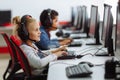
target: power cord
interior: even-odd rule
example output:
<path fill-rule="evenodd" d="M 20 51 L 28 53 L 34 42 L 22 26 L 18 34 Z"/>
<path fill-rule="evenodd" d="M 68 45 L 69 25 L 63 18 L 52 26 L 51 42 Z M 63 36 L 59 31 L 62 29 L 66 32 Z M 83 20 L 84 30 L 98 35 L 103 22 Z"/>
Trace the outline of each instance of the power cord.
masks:
<path fill-rule="evenodd" d="M 102 50 L 102 48 L 105 48 L 103 47 L 99 48 L 94 54 L 96 56 L 108 56 L 108 55 L 105 50 Z M 97 54 L 100 50 L 104 51 L 103 52 L 102 54 Z"/>

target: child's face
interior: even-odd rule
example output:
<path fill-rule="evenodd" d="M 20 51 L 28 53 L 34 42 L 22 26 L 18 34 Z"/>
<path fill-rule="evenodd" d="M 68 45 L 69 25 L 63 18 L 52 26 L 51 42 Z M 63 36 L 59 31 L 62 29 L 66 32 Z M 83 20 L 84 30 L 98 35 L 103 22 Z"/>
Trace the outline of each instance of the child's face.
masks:
<path fill-rule="evenodd" d="M 58 25 L 58 16 L 56 16 L 54 20 L 53 18 L 53 22 L 52 25 L 51 30 L 56 30 Z"/>
<path fill-rule="evenodd" d="M 39 25 L 37 22 L 33 22 L 29 24 L 28 30 L 29 34 L 29 38 L 36 41 L 40 41 L 40 37 L 41 33 L 39 29 L 40 26 Z"/>

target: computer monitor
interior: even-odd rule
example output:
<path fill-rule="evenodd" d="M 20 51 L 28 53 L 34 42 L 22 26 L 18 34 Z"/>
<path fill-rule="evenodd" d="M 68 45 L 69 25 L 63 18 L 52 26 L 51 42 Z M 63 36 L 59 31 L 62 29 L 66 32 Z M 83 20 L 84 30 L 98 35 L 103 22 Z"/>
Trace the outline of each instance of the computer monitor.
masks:
<path fill-rule="evenodd" d="M 75 17 L 74 7 L 71 7 L 71 26 L 73 26 L 74 25 Z"/>
<path fill-rule="evenodd" d="M 82 6 L 82 15 L 83 13 L 82 18 L 82 28 L 81 32 L 88 34 L 87 35 L 87 37 L 89 37 L 89 33 L 88 35 L 89 31 L 88 22 L 89 18 L 88 20 L 87 7 L 86 6 Z"/>
<path fill-rule="evenodd" d="M 78 14 L 78 18 L 76 28 L 77 30 L 81 30 L 82 28 L 82 7 L 80 6 L 77 7 Z"/>
<path fill-rule="evenodd" d="M 95 43 L 92 43 L 95 45 L 100 45 L 101 44 L 100 41 L 99 36 L 100 38 L 99 33 L 99 29 L 100 17 L 98 11 L 98 6 L 92 5 L 91 8 L 91 15 L 90 19 L 89 32 L 89 36 L 94 38 L 95 39 Z M 91 44 L 91 45 L 92 45 L 93 44 Z"/>
<path fill-rule="evenodd" d="M 4 26 L 10 24 L 11 22 L 11 10 L 0 10 L 0 26 Z"/>
<path fill-rule="evenodd" d="M 106 47 L 108 52 L 108 55 L 114 56 L 113 42 L 113 37 L 112 39 L 113 33 L 112 35 L 113 29 L 113 17 L 111 12 L 111 8 L 112 8 L 110 5 L 104 4 L 104 11 L 103 24 L 102 37 L 102 39 L 104 47 Z"/>
<path fill-rule="evenodd" d="M 76 6 L 74 9 L 74 15 L 75 13 L 74 20 L 73 27 L 76 27 L 77 26 L 78 18 L 78 11 Z"/>
<path fill-rule="evenodd" d="M 119 61 L 120 59 L 120 2 L 117 7 L 117 11 L 116 20 L 116 48 L 115 55 Z"/>

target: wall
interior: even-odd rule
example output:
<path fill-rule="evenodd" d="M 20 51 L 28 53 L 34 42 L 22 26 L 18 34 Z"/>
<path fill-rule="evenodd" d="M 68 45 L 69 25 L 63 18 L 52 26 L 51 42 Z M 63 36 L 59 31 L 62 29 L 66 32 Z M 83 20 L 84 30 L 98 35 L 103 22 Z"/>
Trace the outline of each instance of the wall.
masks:
<path fill-rule="evenodd" d="M 103 13 L 103 4 L 104 0 L 59 0 L 61 1 L 55 0 L 49 0 L 51 1 L 45 0 L 1 0 L 0 3 L 0 10 L 5 10 L 9 9 L 12 10 L 12 17 L 15 16 L 19 16 L 17 15 L 21 16 L 25 14 L 30 14 L 38 20 L 39 20 L 39 15 L 43 9 L 50 8 L 57 10 L 59 13 L 59 20 L 62 21 L 69 21 L 70 19 L 71 11 L 70 11 L 72 6 L 76 7 L 77 6 L 82 5 L 86 5 L 88 10 L 88 17 L 90 14 L 90 8 L 92 4 L 100 6 L 99 7 L 99 12 L 101 16 L 101 20 L 102 19 Z"/>
<path fill-rule="evenodd" d="M 114 24 L 116 24 L 116 9 L 118 1 L 119 0 L 104 0 L 104 3 L 108 4 L 112 6 L 111 11 L 113 15 Z"/>
<path fill-rule="evenodd" d="M 119 0 L 59 0 L 61 1 L 55 0 L 48 0 L 50 1 L 46 0 L 0 0 L 0 10 L 12 10 L 12 17 L 20 15 L 18 16 L 21 16 L 25 14 L 29 14 L 31 15 L 38 20 L 39 20 L 39 16 L 42 10 L 49 8 L 51 8 L 57 10 L 59 13 L 59 21 L 70 21 L 71 17 L 70 18 L 71 14 L 71 7 L 75 7 L 81 5 L 86 5 L 87 7 L 88 16 L 90 17 L 90 13 L 91 5 L 97 5 L 98 7 L 99 12 L 100 16 L 100 19 L 102 22 L 103 18 L 104 5 L 102 4 L 106 3 L 112 6 L 112 9 L 111 10 L 113 15 L 114 21 L 114 25 L 116 22 L 116 11 L 117 1 Z M 0 35 L 0 47 L 2 46 L 6 46 L 6 45 Z M 5 28 L 5 32 L 6 32 L 10 35 L 12 31 L 12 30 L 11 28 L 8 32 L 8 28 L 7 31 Z"/>

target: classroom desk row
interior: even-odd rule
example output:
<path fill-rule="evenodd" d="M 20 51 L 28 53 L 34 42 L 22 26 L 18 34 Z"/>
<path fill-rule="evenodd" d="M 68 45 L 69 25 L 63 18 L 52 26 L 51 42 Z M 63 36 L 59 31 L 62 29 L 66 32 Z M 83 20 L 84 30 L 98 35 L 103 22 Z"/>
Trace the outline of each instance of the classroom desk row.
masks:
<path fill-rule="evenodd" d="M 77 39 L 73 41 L 80 41 L 82 44 L 82 46 L 78 47 L 67 47 L 67 50 L 70 51 L 75 51 L 75 55 L 86 55 L 81 58 L 69 59 L 64 60 L 60 60 L 54 61 L 49 63 L 49 67 L 47 80 L 108 80 L 104 78 L 105 72 L 105 62 L 108 60 L 112 59 L 114 57 L 110 56 L 95 56 L 95 54 L 101 54 L 107 52 L 107 49 L 102 46 L 104 45 L 85 45 L 86 42 L 94 42 L 94 40 L 88 39 Z M 77 65 L 79 63 L 83 61 L 86 61 L 91 63 L 95 66 L 91 67 L 92 72 L 94 72 L 89 76 L 91 77 L 77 78 L 68 78 L 66 75 L 66 73 L 65 68 L 69 66 Z M 56 38 L 56 36 L 51 37 L 54 38 Z M 77 35 L 79 34 L 74 34 Z M 54 31 L 53 33 L 55 33 Z"/>
<path fill-rule="evenodd" d="M 86 46 L 84 45 L 80 47 L 69 47 L 66 49 L 75 51 L 76 56 L 77 55 L 82 54 L 80 55 L 84 55 L 86 56 L 84 56 L 81 58 L 70 59 L 64 60 L 59 60 L 52 62 L 50 62 L 49 67 L 47 80 L 105 80 L 104 76 L 105 72 L 105 65 L 104 65 L 107 59 L 108 60 L 112 59 L 112 57 L 108 56 L 103 56 L 105 57 L 101 56 L 97 56 L 93 55 L 97 52 L 97 53 L 101 53 L 106 51 L 106 49 L 104 48 L 101 47 L 103 46 Z M 91 68 L 93 72 L 91 76 L 90 77 L 80 78 L 68 78 L 66 75 L 66 73 L 65 68 L 69 66 L 76 65 L 81 62 L 83 61 L 86 61 L 91 63 L 94 64 L 94 67 Z M 102 48 L 101 50 L 98 49 Z M 99 50 L 99 52 L 97 51 Z M 85 54 L 89 54 L 87 55 Z"/>

